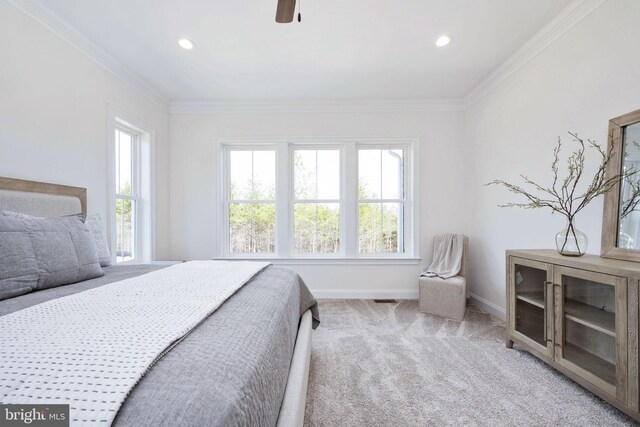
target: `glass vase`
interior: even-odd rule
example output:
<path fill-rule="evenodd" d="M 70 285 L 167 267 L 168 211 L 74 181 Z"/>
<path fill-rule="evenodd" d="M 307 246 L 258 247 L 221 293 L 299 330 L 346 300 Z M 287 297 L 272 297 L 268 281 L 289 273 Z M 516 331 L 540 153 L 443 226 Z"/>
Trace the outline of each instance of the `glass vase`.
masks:
<path fill-rule="evenodd" d="M 587 249 L 588 241 L 586 234 L 576 228 L 575 227 L 572 221 L 568 221 L 567 226 L 556 234 L 556 244 L 558 252 L 562 255 L 567 256 L 574 256 L 578 257 L 584 255 Z"/>

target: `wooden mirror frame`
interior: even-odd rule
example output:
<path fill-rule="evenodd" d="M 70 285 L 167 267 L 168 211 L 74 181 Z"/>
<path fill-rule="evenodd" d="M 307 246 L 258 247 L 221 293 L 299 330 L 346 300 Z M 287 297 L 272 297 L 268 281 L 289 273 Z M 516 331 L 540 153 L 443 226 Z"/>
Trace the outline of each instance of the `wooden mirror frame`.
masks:
<path fill-rule="evenodd" d="M 640 262 L 640 249 L 627 249 L 617 247 L 617 243 L 619 231 L 619 213 L 620 191 L 620 183 L 618 183 L 610 191 L 606 193 L 604 202 L 601 245 L 601 257 Z M 606 176 L 610 177 L 620 173 L 622 165 L 624 150 L 622 146 L 623 127 L 640 122 L 640 109 L 615 118 L 609 120 L 608 134 L 608 149 L 612 151 L 613 157 L 606 170 Z"/>

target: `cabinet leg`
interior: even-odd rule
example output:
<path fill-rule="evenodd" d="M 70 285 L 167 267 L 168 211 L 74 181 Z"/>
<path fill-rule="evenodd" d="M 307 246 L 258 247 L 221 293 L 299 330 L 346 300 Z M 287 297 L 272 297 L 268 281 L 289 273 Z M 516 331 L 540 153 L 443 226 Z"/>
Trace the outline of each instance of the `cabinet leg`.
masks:
<path fill-rule="evenodd" d="M 514 344 L 514 343 L 511 339 L 507 338 L 506 342 L 506 346 L 508 349 L 512 349 Z"/>

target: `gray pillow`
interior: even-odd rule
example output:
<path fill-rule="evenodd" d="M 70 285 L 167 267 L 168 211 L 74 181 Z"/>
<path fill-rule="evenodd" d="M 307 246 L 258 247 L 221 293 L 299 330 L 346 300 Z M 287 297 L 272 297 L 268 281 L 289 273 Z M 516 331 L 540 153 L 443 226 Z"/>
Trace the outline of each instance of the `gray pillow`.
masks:
<path fill-rule="evenodd" d="M 101 267 L 111 266 L 111 256 L 105 235 L 102 221 L 100 214 L 92 214 L 87 217 L 85 224 L 87 228 L 92 236 L 97 252 L 98 257 Z"/>
<path fill-rule="evenodd" d="M 77 213 L 79 214 L 67 215 L 71 217 L 77 217 L 85 224 L 91 235 L 95 245 L 101 267 L 111 266 L 111 257 L 106 238 L 104 234 L 102 222 L 101 218 L 99 214 L 93 214 L 88 216 L 84 213 Z M 9 217 L 25 219 L 44 219 L 44 218 L 13 211 L 3 211 L 3 215 Z"/>
<path fill-rule="evenodd" d="M 24 232 L 24 226 L 21 222 L 0 216 L 0 300 L 9 298 L 30 292 L 36 288 L 39 277 L 39 269 L 29 234 Z"/>
<path fill-rule="evenodd" d="M 74 216 L 48 219 L 26 218 L 15 218 L 0 215 L 0 300 L 6 299 L 33 291 L 69 284 L 101 276 L 104 274 L 99 264 L 96 249 L 89 232 L 80 219 Z"/>
<path fill-rule="evenodd" d="M 25 219 L 47 219 L 47 218 L 25 214 L 20 212 L 10 211 L 4 211 L 1 213 L 5 216 L 16 218 Z M 79 219 L 85 224 L 87 216 L 85 213 L 79 213 L 63 216 L 66 217 L 75 217 Z"/>

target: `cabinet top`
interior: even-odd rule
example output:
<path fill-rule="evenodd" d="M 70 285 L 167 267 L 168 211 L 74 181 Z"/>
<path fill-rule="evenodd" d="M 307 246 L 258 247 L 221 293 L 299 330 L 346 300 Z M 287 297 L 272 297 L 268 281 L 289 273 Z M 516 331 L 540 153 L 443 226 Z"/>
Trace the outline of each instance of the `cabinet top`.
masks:
<path fill-rule="evenodd" d="M 640 263 L 636 262 L 611 259 L 589 254 L 579 257 L 564 256 L 559 254 L 556 250 L 548 249 L 519 249 L 515 250 L 507 250 L 505 255 L 540 261 L 541 262 L 587 270 L 623 276 L 629 275 L 640 276 Z"/>

